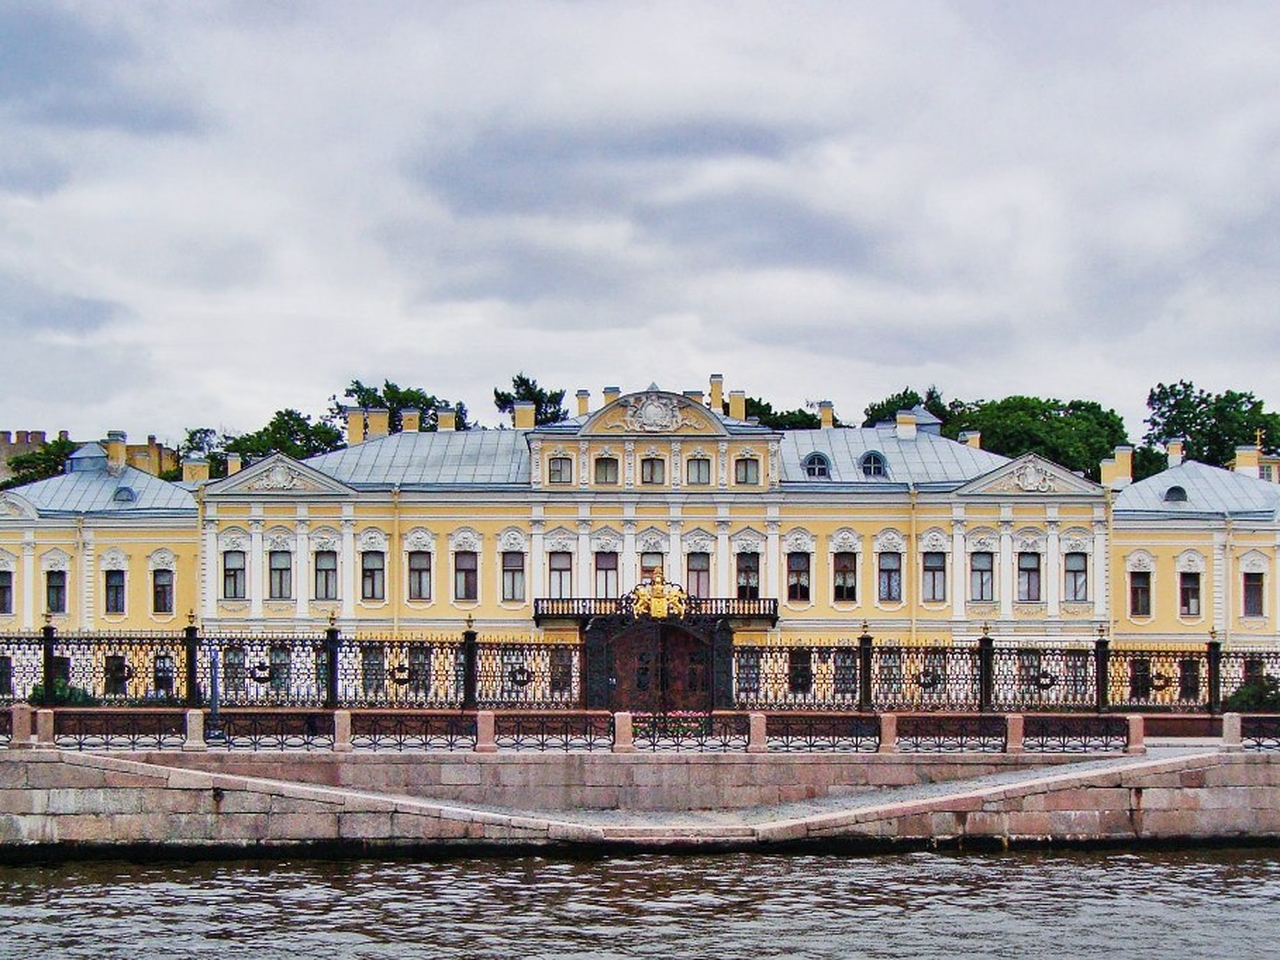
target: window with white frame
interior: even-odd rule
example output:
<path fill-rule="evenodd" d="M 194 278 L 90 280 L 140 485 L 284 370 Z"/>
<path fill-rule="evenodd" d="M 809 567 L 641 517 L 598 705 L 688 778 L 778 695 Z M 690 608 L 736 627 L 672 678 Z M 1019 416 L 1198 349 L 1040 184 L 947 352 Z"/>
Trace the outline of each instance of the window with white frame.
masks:
<path fill-rule="evenodd" d="M 246 578 L 245 555 L 244 551 L 238 550 L 228 550 L 223 552 L 223 598 L 229 600 L 240 600 L 246 597 Z"/>
<path fill-rule="evenodd" d="M 9 615 L 13 613 L 13 575 L 12 571 L 0 571 L 0 614 Z"/>
<path fill-rule="evenodd" d="M 561 456 L 554 456 L 548 460 L 548 482 L 554 484 L 567 484 L 572 482 L 572 473 L 573 461 L 571 457 Z"/>
<path fill-rule="evenodd" d="M 521 602 L 525 600 L 525 554 L 520 551 L 503 551 L 502 556 L 502 600 L 509 602 Z"/>
<path fill-rule="evenodd" d="M 994 554 L 989 551 L 975 551 L 970 556 L 970 600 L 977 602 L 990 602 L 994 600 Z"/>
<path fill-rule="evenodd" d="M 372 550 L 361 552 L 361 600 L 379 601 L 385 599 L 385 555 L 383 551 Z"/>
<path fill-rule="evenodd" d="M 640 561 L 641 565 L 641 574 L 642 578 L 651 578 L 655 571 L 663 571 L 665 575 L 665 558 L 663 553 L 655 551 L 646 551 L 641 553 Z"/>
<path fill-rule="evenodd" d="M 1179 574 L 1179 612 L 1182 617 L 1197 617 L 1201 615 L 1201 574 L 1196 571 L 1184 571 Z"/>
<path fill-rule="evenodd" d="M 1041 602 L 1041 555 L 1037 552 L 1019 552 L 1017 559 L 1018 582 L 1017 587 L 1017 599 L 1021 602 Z"/>
<path fill-rule="evenodd" d="M 616 485 L 619 481 L 619 463 L 617 458 L 603 456 L 595 459 L 594 464 L 594 480 L 596 484 L 605 485 Z"/>
<path fill-rule="evenodd" d="M 878 599 L 883 602 L 900 602 L 902 598 L 902 554 L 898 552 L 881 552 L 878 556 Z"/>
<path fill-rule="evenodd" d="M 856 552 L 842 551 L 834 553 L 833 560 L 833 601 L 838 602 L 857 602 L 857 556 Z"/>
<path fill-rule="evenodd" d="M 152 612 L 156 614 L 170 614 L 174 612 L 174 570 L 162 569 L 152 570 Z"/>
<path fill-rule="evenodd" d="M 268 598 L 274 600 L 285 600 L 292 597 L 292 554 L 287 551 L 269 551 L 268 560 Z"/>
<path fill-rule="evenodd" d="M 105 580 L 104 609 L 107 614 L 125 614 L 126 593 L 125 570 L 105 570 Z"/>
<path fill-rule="evenodd" d="M 1064 557 L 1064 598 L 1070 602 L 1083 602 L 1088 600 L 1088 558 L 1085 552 L 1067 552 Z"/>
<path fill-rule="evenodd" d="M 760 481 L 760 463 L 758 459 L 750 457 L 745 457 L 735 460 L 735 483 L 746 485 L 757 485 Z"/>
<path fill-rule="evenodd" d="M 641 459 L 641 483 L 648 485 L 657 485 L 665 483 L 665 461 L 657 457 L 646 457 Z"/>
<path fill-rule="evenodd" d="M 686 559 L 687 574 L 686 581 L 686 589 L 690 596 L 703 598 L 711 596 L 710 571 L 710 556 L 709 552 L 695 551 L 687 554 Z"/>
<path fill-rule="evenodd" d="M 686 473 L 688 485 L 709 485 L 711 481 L 711 460 L 703 457 L 695 457 L 688 460 Z"/>
<path fill-rule="evenodd" d="M 573 596 L 572 587 L 572 553 L 567 551 L 553 551 L 548 554 L 549 594 L 550 598 L 569 598 Z"/>
<path fill-rule="evenodd" d="M 1151 572 L 1144 570 L 1134 570 L 1129 572 L 1129 609 L 1130 617 L 1144 618 L 1152 616 L 1151 591 Z"/>
<path fill-rule="evenodd" d="M 336 551 L 328 550 L 320 550 L 315 552 L 314 583 L 316 600 L 338 600 L 338 564 Z"/>
<path fill-rule="evenodd" d="M 429 601 L 431 597 L 432 554 L 428 551 L 411 551 L 408 555 L 407 567 L 408 571 L 408 599 L 418 601 Z"/>
<path fill-rule="evenodd" d="M 595 594 L 598 599 L 613 599 L 619 597 L 619 563 L 617 551 L 599 551 L 594 554 L 595 576 Z"/>
<path fill-rule="evenodd" d="M 944 552 L 938 551 L 927 551 L 922 554 L 922 597 L 925 602 L 942 602 L 946 600 L 946 556 Z"/>
<path fill-rule="evenodd" d="M 1243 599 L 1242 614 L 1247 617 L 1260 617 L 1265 615 L 1264 594 L 1264 574 L 1260 572 L 1244 572 L 1243 577 Z"/>
<path fill-rule="evenodd" d="M 787 597 L 790 602 L 809 602 L 811 594 L 810 586 L 811 568 L 811 561 L 809 552 L 790 552 L 787 556 Z"/>
<path fill-rule="evenodd" d="M 475 551 L 459 550 L 454 553 L 454 571 L 455 575 L 454 598 L 459 601 L 474 601 L 478 599 L 478 555 Z"/>
<path fill-rule="evenodd" d="M 758 599 L 760 582 L 760 554 L 756 552 L 739 552 L 736 558 L 736 581 L 737 591 L 736 595 L 738 599 Z"/>

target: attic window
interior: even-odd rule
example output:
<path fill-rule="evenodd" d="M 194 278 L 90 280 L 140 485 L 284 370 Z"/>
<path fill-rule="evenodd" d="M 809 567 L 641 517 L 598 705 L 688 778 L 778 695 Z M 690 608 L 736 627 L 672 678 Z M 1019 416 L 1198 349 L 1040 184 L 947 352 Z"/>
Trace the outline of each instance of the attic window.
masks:
<path fill-rule="evenodd" d="M 1165 502 L 1187 502 L 1187 494 L 1185 488 L 1179 485 L 1175 485 L 1168 488 L 1164 496 Z"/>
<path fill-rule="evenodd" d="M 136 501 L 136 495 L 133 489 L 127 486 L 120 486 L 113 492 L 113 501 L 124 503 L 131 503 Z"/>
<path fill-rule="evenodd" d="M 861 459 L 860 464 L 863 474 L 868 477 L 881 477 L 886 475 L 886 462 L 883 455 L 875 451 L 864 454 Z"/>
<path fill-rule="evenodd" d="M 802 462 L 806 475 L 811 478 L 830 478 L 830 462 L 823 453 L 814 452 L 805 457 Z"/>

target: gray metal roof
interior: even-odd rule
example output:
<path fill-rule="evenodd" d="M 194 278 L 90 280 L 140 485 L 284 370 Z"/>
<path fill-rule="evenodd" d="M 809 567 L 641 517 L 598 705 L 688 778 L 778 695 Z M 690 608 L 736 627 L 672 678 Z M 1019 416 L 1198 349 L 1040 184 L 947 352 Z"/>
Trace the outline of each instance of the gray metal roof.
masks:
<path fill-rule="evenodd" d="M 1125 514 L 1160 514 L 1172 517 L 1202 515 L 1273 517 L 1280 506 L 1280 485 L 1190 460 L 1124 488 L 1116 497 L 1114 509 L 1117 516 Z M 1174 486 L 1182 487 L 1186 494 L 1186 501 L 1170 501 L 1165 499 L 1168 489 Z"/>
<path fill-rule="evenodd" d="M 528 449 L 525 430 L 477 430 L 396 433 L 341 450 L 309 458 L 305 464 L 354 487 L 401 486 L 527 486 L 530 478 Z"/>
<path fill-rule="evenodd" d="M 958 485 L 983 475 L 1009 462 L 1008 458 L 918 430 L 913 439 L 899 440 L 893 423 L 869 428 L 837 428 L 787 431 L 783 434 L 780 449 L 783 483 L 804 482 L 817 485 L 835 482 L 874 485 L 911 483 L 920 484 Z M 813 452 L 824 453 L 832 466 L 829 480 L 808 477 L 803 464 L 803 459 Z M 885 459 L 886 475 L 882 477 L 864 476 L 861 460 L 868 452 L 879 452 Z"/>
<path fill-rule="evenodd" d="M 191 493 L 176 484 L 165 481 L 127 465 L 116 472 L 104 470 L 79 470 L 17 488 L 13 491 L 31 503 L 41 515 L 74 514 L 108 514 L 131 515 L 159 511 L 196 511 L 195 502 Z M 124 488 L 132 491 L 133 499 L 117 499 L 117 493 Z"/>

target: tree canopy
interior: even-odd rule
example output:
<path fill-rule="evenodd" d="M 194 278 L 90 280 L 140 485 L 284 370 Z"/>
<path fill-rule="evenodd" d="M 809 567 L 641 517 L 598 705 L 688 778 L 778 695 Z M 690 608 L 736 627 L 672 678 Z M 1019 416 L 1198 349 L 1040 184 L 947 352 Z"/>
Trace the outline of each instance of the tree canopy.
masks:
<path fill-rule="evenodd" d="M 936 386 L 930 385 L 923 396 L 909 386 L 898 392 L 867 406 L 864 411 L 863 427 L 872 427 L 879 423 L 895 420 L 898 411 L 910 410 L 921 404 L 945 425 L 964 404 L 960 401 L 945 402 L 942 394 Z"/>
<path fill-rule="evenodd" d="M 818 429 L 821 425 L 819 415 L 810 410 L 799 408 L 791 410 L 774 410 L 771 403 L 760 398 L 747 396 L 745 400 L 745 414 L 747 418 L 757 418 L 760 424 L 770 429 L 781 431 L 807 429 Z M 728 413 L 729 405 L 727 399 L 723 404 L 723 412 Z"/>
<path fill-rule="evenodd" d="M 568 412 L 563 405 L 566 390 L 550 390 L 541 388 L 535 379 L 527 376 L 521 371 L 512 378 L 512 391 L 504 391 L 497 388 L 493 390 L 494 404 L 500 413 L 514 414 L 515 403 L 519 401 L 532 402 L 535 408 L 535 424 L 539 426 L 557 423 L 568 419 Z"/>
<path fill-rule="evenodd" d="M 1146 405 L 1151 412 L 1146 421 L 1148 429 L 1143 439 L 1148 445 L 1163 444 L 1180 439 L 1185 441 L 1184 451 L 1187 458 L 1217 466 L 1225 466 L 1234 459 L 1236 446 L 1260 443 L 1264 451 L 1270 453 L 1280 452 L 1280 414 L 1267 412 L 1263 402 L 1252 393 L 1229 390 L 1214 395 L 1196 387 L 1191 381 L 1179 381 L 1173 384 L 1160 383 L 1149 392 Z"/>
<path fill-rule="evenodd" d="M 283 453 L 295 459 L 302 459 L 341 448 L 343 444 L 342 431 L 322 418 L 313 424 L 310 417 L 291 408 L 277 411 L 268 424 L 259 430 L 226 439 L 222 449 L 229 453 L 237 453 L 249 461 L 259 460 L 275 452 Z"/>
<path fill-rule="evenodd" d="M 353 379 L 342 395 L 351 402 L 347 404 L 340 402 L 336 396 L 332 397 L 329 420 L 342 423 L 344 405 L 368 408 L 384 408 L 390 411 L 389 428 L 392 433 L 401 432 L 403 427 L 402 410 L 415 409 L 421 412 L 420 431 L 438 430 L 438 408 L 452 406 L 456 413 L 457 429 L 469 429 L 472 425 L 468 420 L 468 412 L 464 403 L 460 400 L 452 403 L 438 398 L 421 388 L 404 388 L 389 380 L 385 380 L 382 389 L 367 385 L 358 379 Z"/>
<path fill-rule="evenodd" d="M 9 458 L 8 464 L 13 474 L 9 479 L 0 484 L 0 488 L 12 488 L 56 476 L 64 472 L 66 461 L 77 448 L 78 444 L 68 439 L 59 438 L 44 443 L 36 450 Z"/>

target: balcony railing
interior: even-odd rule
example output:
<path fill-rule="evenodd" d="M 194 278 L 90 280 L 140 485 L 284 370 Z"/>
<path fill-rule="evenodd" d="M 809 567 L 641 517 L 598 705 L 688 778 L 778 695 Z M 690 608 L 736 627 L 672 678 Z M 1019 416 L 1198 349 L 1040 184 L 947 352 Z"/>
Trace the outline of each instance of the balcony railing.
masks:
<path fill-rule="evenodd" d="M 540 623 L 545 619 L 588 619 L 600 616 L 631 615 L 631 597 L 605 599 L 589 598 L 540 598 L 534 600 L 534 619 Z M 744 599 L 729 597 L 713 597 L 707 598 L 689 597 L 687 616 L 706 616 L 720 618 L 765 619 L 776 622 L 778 615 L 778 601 L 774 599 Z"/>

